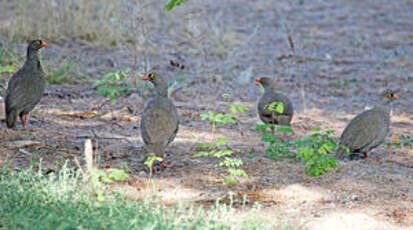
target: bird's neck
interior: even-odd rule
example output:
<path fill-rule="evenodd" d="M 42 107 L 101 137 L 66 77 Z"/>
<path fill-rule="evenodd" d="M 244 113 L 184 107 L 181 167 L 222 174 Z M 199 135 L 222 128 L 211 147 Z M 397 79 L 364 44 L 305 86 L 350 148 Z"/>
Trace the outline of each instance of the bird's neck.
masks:
<path fill-rule="evenodd" d="M 275 93 L 275 88 L 277 88 L 273 85 L 270 85 L 266 87 L 264 93 L 269 94 L 273 93 L 274 91 Z"/>
<path fill-rule="evenodd" d="M 155 88 L 156 94 L 161 97 L 168 97 L 168 88 L 166 84 L 160 84 L 162 85 L 157 85 Z"/>
<path fill-rule="evenodd" d="M 26 61 L 34 62 L 38 62 L 39 60 L 39 55 L 38 50 L 33 50 L 29 48 L 27 50 L 27 57 Z"/>
<path fill-rule="evenodd" d="M 390 113 L 391 109 L 391 105 L 390 107 L 391 102 L 388 100 L 384 101 L 383 101 L 375 106 L 374 109 L 383 111 L 387 113 Z"/>

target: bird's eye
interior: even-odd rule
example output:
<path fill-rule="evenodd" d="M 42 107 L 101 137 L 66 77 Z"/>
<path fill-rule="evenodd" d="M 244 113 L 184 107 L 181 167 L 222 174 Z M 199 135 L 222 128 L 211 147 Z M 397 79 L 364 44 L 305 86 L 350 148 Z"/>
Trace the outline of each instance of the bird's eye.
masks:
<path fill-rule="evenodd" d="M 37 40 L 33 43 L 36 45 L 41 45 L 41 41 Z"/>

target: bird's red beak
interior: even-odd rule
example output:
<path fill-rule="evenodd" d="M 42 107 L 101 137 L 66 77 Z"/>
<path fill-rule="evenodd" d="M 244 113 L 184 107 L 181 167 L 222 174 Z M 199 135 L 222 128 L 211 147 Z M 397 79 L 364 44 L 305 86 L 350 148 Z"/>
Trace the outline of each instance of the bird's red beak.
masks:
<path fill-rule="evenodd" d="M 150 80 L 150 78 L 147 74 L 146 76 L 144 76 L 143 75 L 142 80 Z"/>
<path fill-rule="evenodd" d="M 49 45 L 45 42 L 43 40 L 40 46 L 43 47 L 47 47 Z"/>
<path fill-rule="evenodd" d="M 399 96 L 397 94 L 393 94 L 392 99 L 397 100 L 399 99 Z"/>
<path fill-rule="evenodd" d="M 256 81 L 258 83 L 262 82 L 262 79 L 261 78 L 257 78 Z"/>

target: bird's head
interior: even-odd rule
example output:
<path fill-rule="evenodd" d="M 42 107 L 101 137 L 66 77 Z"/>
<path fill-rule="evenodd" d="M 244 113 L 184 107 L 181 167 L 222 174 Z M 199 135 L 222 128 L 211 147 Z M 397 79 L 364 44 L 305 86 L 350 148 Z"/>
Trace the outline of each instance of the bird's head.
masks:
<path fill-rule="evenodd" d="M 261 84 L 264 88 L 266 88 L 270 87 L 273 83 L 272 79 L 271 79 L 267 77 L 260 77 L 262 78 L 257 78 L 256 81 L 257 84 Z"/>
<path fill-rule="evenodd" d="M 29 44 L 28 48 L 32 50 L 38 50 L 44 47 L 46 47 L 49 45 L 46 42 L 38 39 L 34 40 L 33 40 L 29 42 Z"/>
<path fill-rule="evenodd" d="M 168 87 L 167 83 L 162 76 L 152 72 L 151 72 L 146 75 L 142 77 L 142 80 L 150 81 L 153 85 L 154 84 L 156 90 L 159 95 L 163 95 L 163 96 L 167 95 L 167 91 Z"/>
<path fill-rule="evenodd" d="M 396 93 L 395 91 L 389 89 L 385 91 L 384 92 L 383 94 L 387 99 L 392 100 L 398 100 L 399 98 L 399 97 Z"/>

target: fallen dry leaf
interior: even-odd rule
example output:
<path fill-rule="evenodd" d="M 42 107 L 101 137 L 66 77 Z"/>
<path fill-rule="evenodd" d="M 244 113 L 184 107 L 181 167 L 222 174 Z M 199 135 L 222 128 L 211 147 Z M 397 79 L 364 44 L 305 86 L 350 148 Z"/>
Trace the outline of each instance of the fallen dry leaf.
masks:
<path fill-rule="evenodd" d="M 39 147 L 46 146 L 42 143 L 37 141 L 25 140 L 18 140 L 16 141 L 6 142 L 1 144 L 0 147 L 2 147 L 8 149 L 24 148 L 31 147 Z"/>

